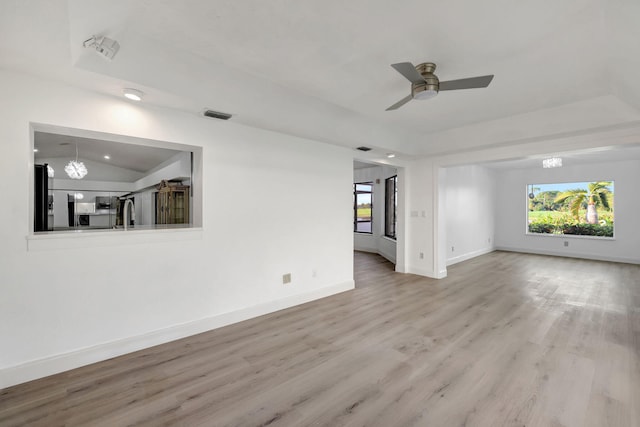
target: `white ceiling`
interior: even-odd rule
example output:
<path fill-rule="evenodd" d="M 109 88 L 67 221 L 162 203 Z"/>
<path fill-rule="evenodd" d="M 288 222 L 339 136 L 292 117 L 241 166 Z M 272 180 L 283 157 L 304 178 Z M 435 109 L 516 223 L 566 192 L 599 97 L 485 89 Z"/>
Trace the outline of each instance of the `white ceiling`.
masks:
<path fill-rule="evenodd" d="M 540 155 L 523 158 L 494 162 L 483 163 L 483 165 L 492 169 L 523 169 L 542 168 L 542 160 L 551 156 L 562 158 L 562 167 L 586 164 L 597 164 L 605 161 L 609 162 L 624 161 L 632 159 L 640 159 L 640 146 L 636 145 L 629 145 L 627 146 L 617 146 L 601 147 L 588 150 L 581 150 L 578 152 L 558 152 L 547 155 Z"/>
<path fill-rule="evenodd" d="M 366 145 L 380 153 L 397 152 L 400 158 L 470 150 L 527 139 L 640 122 L 640 83 L 636 71 L 640 66 L 640 2 L 632 0 L 530 0 L 442 1 L 330 0 L 243 2 L 228 0 L 99 0 L 5 0 L 0 3 L 0 67 L 26 71 L 119 97 L 123 86 L 134 86 L 146 92 L 145 103 L 200 113 L 205 107 L 234 114 L 232 121 L 350 147 Z M 495 77 L 489 88 L 441 93 L 429 101 L 413 101 L 396 111 L 388 112 L 384 109 L 409 93 L 409 83 L 389 65 L 400 62 L 435 62 L 441 81 L 494 73 Z M 91 34 L 106 35 L 119 41 L 122 49 L 111 63 L 81 45 Z"/>
<path fill-rule="evenodd" d="M 112 141 L 42 132 L 35 132 L 34 139 L 34 148 L 38 150 L 34 155 L 35 160 L 59 158 L 71 159 L 75 158 L 77 145 L 79 159 L 92 161 L 143 173 L 147 172 L 156 167 L 180 153 L 180 151 L 156 147 L 120 143 Z M 104 159 L 105 155 L 109 155 L 109 159 Z"/>

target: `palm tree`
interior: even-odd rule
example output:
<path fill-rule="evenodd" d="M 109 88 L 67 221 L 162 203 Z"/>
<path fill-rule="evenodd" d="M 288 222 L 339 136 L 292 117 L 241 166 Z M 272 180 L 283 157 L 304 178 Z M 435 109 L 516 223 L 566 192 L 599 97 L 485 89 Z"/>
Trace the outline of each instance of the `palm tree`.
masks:
<path fill-rule="evenodd" d="M 559 193 L 555 199 L 555 203 L 563 203 L 569 200 L 569 209 L 576 219 L 579 217 L 579 210 L 586 204 L 587 211 L 586 218 L 587 223 L 592 224 L 598 223 L 598 216 L 596 208 L 596 204 L 600 204 L 609 210 L 609 196 L 611 192 L 609 188 L 612 184 L 611 180 L 594 182 L 588 184 L 588 189 L 572 189 Z"/>

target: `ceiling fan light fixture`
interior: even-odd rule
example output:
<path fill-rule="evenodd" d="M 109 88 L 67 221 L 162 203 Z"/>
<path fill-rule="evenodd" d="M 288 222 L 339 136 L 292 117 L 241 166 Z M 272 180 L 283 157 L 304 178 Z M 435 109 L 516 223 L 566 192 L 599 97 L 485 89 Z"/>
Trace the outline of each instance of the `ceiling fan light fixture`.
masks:
<path fill-rule="evenodd" d="M 413 98 L 417 100 L 427 100 L 435 97 L 438 93 L 438 91 L 434 89 L 426 89 L 424 90 L 415 92 Z"/>
<path fill-rule="evenodd" d="M 427 100 L 433 98 L 438 95 L 439 89 L 439 83 L 435 75 L 431 74 L 428 80 L 424 82 L 420 83 L 412 83 L 412 93 L 413 99 L 420 100 Z"/>
<path fill-rule="evenodd" d="M 433 98 L 441 91 L 447 91 L 464 89 L 483 88 L 487 87 L 491 82 L 494 76 L 489 75 L 473 77 L 441 82 L 435 74 L 436 64 L 431 62 L 426 62 L 415 66 L 410 62 L 403 62 L 390 65 L 411 83 L 411 93 L 407 96 L 386 109 L 386 111 L 395 110 L 401 107 L 411 100 L 425 100 Z"/>

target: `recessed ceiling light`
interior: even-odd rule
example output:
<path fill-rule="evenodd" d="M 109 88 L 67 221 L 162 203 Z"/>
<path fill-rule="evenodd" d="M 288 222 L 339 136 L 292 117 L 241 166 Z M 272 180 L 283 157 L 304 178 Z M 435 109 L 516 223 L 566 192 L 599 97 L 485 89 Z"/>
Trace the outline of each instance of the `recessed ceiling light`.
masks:
<path fill-rule="evenodd" d="M 140 91 L 135 89 L 129 88 L 125 88 L 123 91 L 123 95 L 127 98 L 131 100 L 137 101 L 141 101 L 144 94 Z"/>
<path fill-rule="evenodd" d="M 35 149 L 34 147 L 33 152 L 38 152 L 39 151 L 36 147 Z"/>
<path fill-rule="evenodd" d="M 387 153 L 387 157 L 390 158 L 394 158 L 395 156 L 395 154 L 393 153 Z"/>
<path fill-rule="evenodd" d="M 110 156 L 108 155 L 104 155 L 104 159 L 109 160 L 110 158 Z"/>

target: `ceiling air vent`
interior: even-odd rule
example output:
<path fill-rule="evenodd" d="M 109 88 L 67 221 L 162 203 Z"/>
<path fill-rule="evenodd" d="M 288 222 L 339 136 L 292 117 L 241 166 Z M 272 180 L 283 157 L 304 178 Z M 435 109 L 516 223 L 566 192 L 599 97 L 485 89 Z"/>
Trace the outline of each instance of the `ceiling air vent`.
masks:
<path fill-rule="evenodd" d="M 231 118 L 233 116 L 230 114 L 224 113 L 211 110 L 205 110 L 204 112 L 204 116 L 223 120 L 227 120 Z"/>
<path fill-rule="evenodd" d="M 357 150 L 364 151 L 364 152 L 371 151 L 371 148 L 365 146 L 364 146 L 357 147 Z"/>

